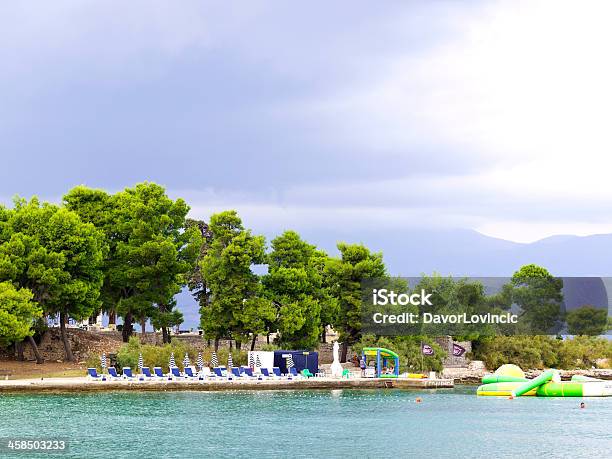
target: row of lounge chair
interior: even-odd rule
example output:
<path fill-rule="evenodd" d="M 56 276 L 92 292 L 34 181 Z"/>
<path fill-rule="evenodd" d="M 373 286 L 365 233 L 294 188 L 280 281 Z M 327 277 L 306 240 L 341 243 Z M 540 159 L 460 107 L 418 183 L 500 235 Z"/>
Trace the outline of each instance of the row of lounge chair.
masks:
<path fill-rule="evenodd" d="M 170 367 L 170 373 L 164 373 L 161 367 L 154 367 L 152 374 L 149 367 L 142 367 L 140 375 L 133 375 L 131 367 L 123 367 L 123 375 L 119 375 L 115 367 L 108 367 L 108 374 L 99 374 L 96 368 L 88 368 L 88 379 L 94 381 L 125 381 L 178 381 L 182 380 L 201 381 L 213 380 L 217 381 L 248 380 L 270 380 L 274 379 L 279 380 L 283 379 L 290 380 L 297 378 L 307 378 L 315 376 L 308 369 L 304 369 L 299 374 L 295 368 L 290 368 L 288 374 L 282 374 L 279 367 L 275 367 L 271 369 L 261 368 L 259 373 L 254 373 L 252 368 L 248 367 L 234 367 L 228 370 L 224 367 L 216 367 L 211 370 L 207 367 L 198 373 L 194 367 L 185 367 L 184 372 L 180 372 L 179 367 Z"/>

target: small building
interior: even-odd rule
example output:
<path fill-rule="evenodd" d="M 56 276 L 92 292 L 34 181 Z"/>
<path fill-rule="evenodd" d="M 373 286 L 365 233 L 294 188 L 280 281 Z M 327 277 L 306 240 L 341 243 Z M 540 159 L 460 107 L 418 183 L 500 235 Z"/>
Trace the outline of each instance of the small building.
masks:
<path fill-rule="evenodd" d="M 287 365 L 287 361 L 290 355 L 294 365 L 293 367 L 299 372 L 307 368 L 312 374 L 318 373 L 318 353 L 316 352 L 301 350 L 278 350 L 274 352 L 274 366 L 280 368 L 281 373 L 288 373 Z"/>

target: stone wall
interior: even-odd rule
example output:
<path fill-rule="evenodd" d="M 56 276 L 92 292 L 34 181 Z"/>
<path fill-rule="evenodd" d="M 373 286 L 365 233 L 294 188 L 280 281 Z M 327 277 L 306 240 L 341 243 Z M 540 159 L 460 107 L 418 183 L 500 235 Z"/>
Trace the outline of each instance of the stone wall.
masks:
<path fill-rule="evenodd" d="M 69 328 L 67 332 L 71 347 L 77 361 L 82 362 L 87 360 L 91 355 L 112 354 L 116 353 L 123 344 L 121 332 L 115 331 L 105 331 L 85 330 Z M 59 328 L 50 328 L 44 335 L 38 345 L 39 350 L 43 358 L 47 361 L 63 361 L 65 356 Z M 208 342 L 197 335 L 172 335 L 172 341 L 184 343 L 191 347 L 202 351 L 208 347 Z M 324 364 L 330 364 L 333 360 L 332 343 L 321 343 L 319 350 L 319 363 Z M 162 334 L 150 332 L 145 334 L 144 343 L 162 346 Z M 12 358 L 16 357 L 14 346 L 7 349 L 0 349 L 0 358 Z M 24 342 L 24 359 L 29 360 L 35 360 L 34 354 L 28 342 Z M 268 344 L 264 335 L 256 340 L 255 350 L 261 350 Z M 219 346 L 222 350 L 230 346 L 230 340 L 220 340 Z M 242 350 L 249 351 L 251 345 L 250 341 L 242 344 Z M 348 360 L 352 358 L 352 352 L 349 347 Z M 135 337 L 142 338 L 138 332 Z M 233 341 L 231 346 L 236 346 Z M 215 343 L 211 341 L 211 346 Z"/>
<path fill-rule="evenodd" d="M 102 332 L 86 331 L 78 329 L 68 329 L 67 333 L 70 343 L 72 351 L 77 361 L 85 361 L 91 354 L 98 355 L 103 352 L 108 353 L 112 353 L 117 352 L 122 343 L 121 334 L 118 332 Z M 59 328 L 50 328 L 43 336 L 38 346 L 39 351 L 44 359 L 48 361 L 63 361 L 65 356 Z M 35 357 L 30 345 L 26 342 L 24 346 L 24 357 L 28 360 L 34 360 Z"/>
<path fill-rule="evenodd" d="M 447 355 L 443 360 L 443 366 L 446 368 L 467 368 L 470 362 L 466 355 L 471 352 L 472 348 L 471 341 L 454 341 L 451 336 L 443 336 L 435 339 L 436 343 L 440 345 L 447 353 Z M 461 357 L 455 357 L 453 354 L 453 344 L 456 344 L 466 349 L 466 351 Z"/>

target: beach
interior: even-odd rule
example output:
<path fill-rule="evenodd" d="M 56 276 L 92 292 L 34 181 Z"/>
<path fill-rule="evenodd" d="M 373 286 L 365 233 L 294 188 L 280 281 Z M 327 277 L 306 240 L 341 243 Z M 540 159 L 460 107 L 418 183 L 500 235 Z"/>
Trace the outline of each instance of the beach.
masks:
<path fill-rule="evenodd" d="M 331 378 L 297 378 L 293 380 L 279 379 L 235 381 L 216 381 L 212 380 L 200 381 L 181 380 L 165 381 L 140 381 L 136 379 L 132 381 L 125 380 L 115 381 L 93 381 L 85 377 L 70 377 L 66 378 L 48 378 L 5 380 L 0 381 L 0 393 L 86 392 L 131 391 L 153 392 L 158 391 L 216 391 L 239 390 L 283 390 L 352 389 L 375 389 L 379 388 L 418 389 L 452 388 L 454 384 L 452 379 L 366 378 L 337 379 Z"/>

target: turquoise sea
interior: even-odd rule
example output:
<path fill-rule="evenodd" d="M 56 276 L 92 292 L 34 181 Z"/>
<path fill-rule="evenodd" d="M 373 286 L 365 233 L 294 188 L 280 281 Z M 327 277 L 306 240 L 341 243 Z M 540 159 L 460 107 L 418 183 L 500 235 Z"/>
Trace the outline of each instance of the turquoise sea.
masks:
<path fill-rule="evenodd" d="M 513 400 L 475 396 L 475 387 L 433 391 L 355 390 L 218 392 L 169 392 L 149 393 L 127 392 L 69 395 L 0 395 L 0 437 L 65 438 L 69 443 L 69 450 L 56 457 L 92 458 L 135 457 L 327 457 L 331 458 L 364 457 L 522 457 L 612 457 L 612 399 L 586 399 L 586 409 L 579 409 L 580 399 L 520 398 Z M 47 454 L 18 453 L 10 455 L 3 452 L 2 457 L 41 457 Z M 422 397 L 422 403 L 414 402 L 417 397 Z"/>

